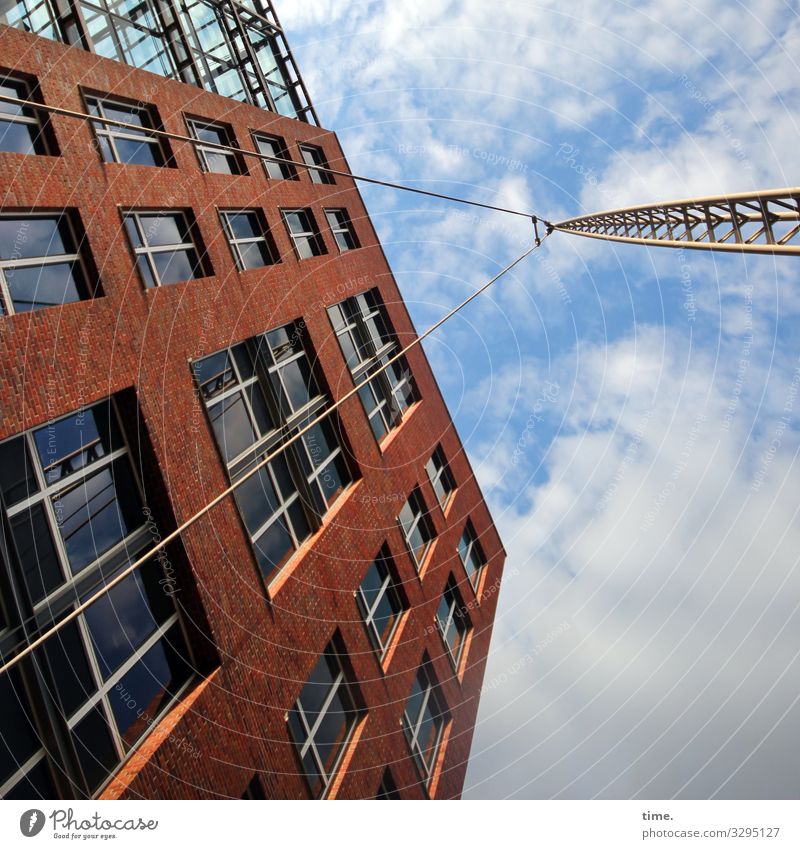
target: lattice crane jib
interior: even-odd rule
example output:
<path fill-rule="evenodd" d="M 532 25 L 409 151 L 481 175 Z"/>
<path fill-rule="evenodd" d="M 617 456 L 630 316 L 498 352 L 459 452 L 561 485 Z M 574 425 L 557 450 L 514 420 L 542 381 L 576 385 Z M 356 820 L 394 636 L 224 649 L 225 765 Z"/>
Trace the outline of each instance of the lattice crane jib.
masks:
<path fill-rule="evenodd" d="M 629 207 L 576 217 L 549 226 L 552 230 L 594 238 L 627 243 L 657 245 L 677 248 L 785 255 L 800 255 L 800 187 L 683 200 Z"/>

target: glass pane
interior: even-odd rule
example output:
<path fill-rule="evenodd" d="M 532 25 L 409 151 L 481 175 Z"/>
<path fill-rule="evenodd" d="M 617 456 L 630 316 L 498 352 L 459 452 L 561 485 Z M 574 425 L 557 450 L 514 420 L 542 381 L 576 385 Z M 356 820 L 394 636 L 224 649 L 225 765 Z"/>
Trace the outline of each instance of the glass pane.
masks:
<path fill-rule="evenodd" d="M 288 212 L 284 214 L 287 225 L 291 233 L 298 234 L 309 231 L 308 223 L 304 213 L 294 212 Z"/>
<path fill-rule="evenodd" d="M 0 444 L 0 489 L 7 507 L 13 506 L 17 502 L 38 491 L 38 485 L 35 479 L 24 437 L 20 436 Z"/>
<path fill-rule="evenodd" d="M 4 783 L 16 770 L 36 752 L 40 745 L 39 738 L 31 719 L 29 705 L 17 672 L 13 670 L 0 677 L 0 703 L 2 710 L 0 714 L 0 784 Z"/>
<path fill-rule="evenodd" d="M 246 408 L 243 395 L 239 391 L 209 409 L 209 414 L 218 445 L 227 461 L 237 456 L 255 442 L 256 436 Z"/>
<path fill-rule="evenodd" d="M 269 465 L 273 472 L 280 492 L 285 500 L 291 497 L 296 492 L 296 488 L 289 471 L 286 461 L 282 456 L 277 456 Z"/>
<path fill-rule="evenodd" d="M 70 303 L 84 299 L 87 293 L 82 270 L 79 262 L 64 262 L 31 267 L 20 267 L 6 270 L 5 276 L 15 311 L 19 313 Z"/>
<path fill-rule="evenodd" d="M 42 650 L 50 669 L 56 694 L 65 717 L 71 715 L 96 692 L 96 682 L 90 670 L 78 624 L 74 621 L 65 626 L 44 644 Z"/>
<path fill-rule="evenodd" d="M 124 164 L 132 164 L 154 166 L 160 166 L 162 162 L 157 144 L 146 142 L 136 142 L 132 140 L 116 138 L 116 147 L 120 158 L 120 162 Z"/>
<path fill-rule="evenodd" d="M 257 380 L 246 391 L 251 404 L 258 429 L 262 436 L 274 430 L 276 426 L 268 409 L 266 403 L 262 388 Z"/>
<path fill-rule="evenodd" d="M 204 150 L 203 154 L 208 171 L 216 173 L 230 174 L 234 174 L 238 173 L 235 157 L 233 155 L 211 150 Z"/>
<path fill-rule="evenodd" d="M 300 695 L 300 702 L 303 708 L 309 727 L 312 727 L 339 671 L 324 652 L 311 672 L 307 682 L 304 686 Z"/>
<path fill-rule="evenodd" d="M 215 144 L 227 144 L 227 134 L 221 128 L 217 128 L 209 125 L 203 125 L 193 121 L 192 126 L 194 135 L 199 141 L 208 142 Z"/>
<path fill-rule="evenodd" d="M 63 582 L 63 575 L 42 505 L 38 504 L 10 520 L 12 534 L 23 573 L 23 578 L 34 605 Z"/>
<path fill-rule="evenodd" d="M 153 246 L 175 245 L 189 241 L 188 234 L 184 217 L 179 214 L 159 214 L 139 214 L 139 222 L 147 244 Z"/>
<path fill-rule="evenodd" d="M 266 241 L 261 241 L 248 243 L 239 245 L 242 266 L 244 270 L 262 267 L 272 264 L 273 261 L 267 246 Z"/>
<path fill-rule="evenodd" d="M 132 107 L 128 107 L 118 104 L 114 104 L 107 101 L 102 101 L 102 108 L 104 117 L 127 124 L 132 124 L 137 126 L 150 127 L 150 120 L 143 120 L 143 113 L 139 110 Z M 124 132 L 129 133 L 136 133 L 137 131 L 125 128 Z"/>
<path fill-rule="evenodd" d="M 294 550 L 294 544 L 290 535 L 283 522 L 282 518 L 278 518 L 254 543 L 256 557 L 263 576 L 267 578 L 283 561 L 288 553 Z"/>
<path fill-rule="evenodd" d="M 262 467 L 258 472 L 243 483 L 235 491 L 235 498 L 240 510 L 244 522 L 249 532 L 254 533 L 262 527 L 274 513 L 278 506 L 278 499 L 271 481 L 266 467 Z"/>
<path fill-rule="evenodd" d="M 298 498 L 288 509 L 289 518 L 297 540 L 301 543 L 311 532 L 307 519 L 300 500 Z"/>
<path fill-rule="evenodd" d="M 110 698 L 116 723 L 126 748 L 130 747 L 157 719 L 161 711 L 188 678 L 188 672 L 185 662 L 175 651 L 185 655 L 185 647 L 178 627 L 173 627 L 165 638 L 153 645 L 137 664 L 130 669 L 120 680 Z"/>
<path fill-rule="evenodd" d="M 112 451 L 124 445 L 110 402 L 104 402 L 38 429 L 33 434 L 40 461 L 48 486 L 108 455 Z"/>
<path fill-rule="evenodd" d="M 224 350 L 197 361 L 193 365 L 196 380 L 204 399 L 211 399 L 236 382 L 236 377 L 230 363 L 228 351 Z"/>
<path fill-rule="evenodd" d="M 73 252 L 74 246 L 69 238 L 67 229 L 60 226 L 61 217 L 27 217 L 0 217 L 0 258 L 13 260 L 58 255 Z"/>
<path fill-rule="evenodd" d="M 362 603 L 365 603 L 367 609 L 365 613 L 371 609 L 381 589 L 385 577 L 379 569 L 376 563 L 373 563 L 368 570 L 360 586 L 360 590 L 363 595 Z"/>
<path fill-rule="evenodd" d="M 303 357 L 289 363 L 281 368 L 280 372 L 288 398 L 291 410 L 296 412 L 318 394 L 307 360 Z"/>
<path fill-rule="evenodd" d="M 406 703 L 405 712 L 412 725 L 416 727 L 422 705 L 424 695 L 424 691 L 427 686 L 427 679 L 421 669 L 412 686 L 412 691 Z"/>
<path fill-rule="evenodd" d="M 310 258 L 318 254 L 315 248 L 315 242 L 311 239 L 307 237 L 297 237 L 294 242 L 299 258 L 303 259 Z"/>
<path fill-rule="evenodd" d="M 106 678 L 122 664 L 156 629 L 158 624 L 152 612 L 139 573 L 134 573 L 107 593 L 87 609 L 84 616 L 88 626 L 101 673 Z"/>
<path fill-rule="evenodd" d="M 105 717 L 99 706 L 95 706 L 89 713 L 72 731 L 72 737 L 78 758 L 84 774 L 89 792 L 92 793 L 108 776 L 116 766 L 119 760 Z"/>
<path fill-rule="evenodd" d="M 127 536 L 144 521 L 137 489 L 126 457 L 122 457 L 109 466 L 83 480 L 67 492 L 59 494 L 53 504 L 59 528 L 66 550 L 72 572 L 76 574 L 115 544 Z"/>
<path fill-rule="evenodd" d="M 23 154 L 32 154 L 36 152 L 34 141 L 38 132 L 38 127 L 25 123 L 0 121 L 0 151 Z M 10 104 L 0 104 L 0 111 L 4 111 L 2 107 Z"/>
<path fill-rule="evenodd" d="M 349 720 L 349 715 L 341 699 L 342 687 L 340 686 L 327 708 L 314 737 L 315 742 L 320 759 L 326 772 L 330 776 L 336 759 L 348 730 Z"/>
<path fill-rule="evenodd" d="M 441 627 L 445 627 L 449 616 L 450 604 L 445 594 L 441 599 L 437 611 L 437 617 Z"/>
<path fill-rule="evenodd" d="M 148 259 L 144 256 L 139 256 L 137 260 L 137 267 L 143 282 L 146 288 L 151 288 L 157 285 L 156 279 L 153 275 L 152 269 Z"/>
<path fill-rule="evenodd" d="M 164 285 L 186 281 L 202 276 L 202 270 L 199 266 L 197 255 L 193 248 L 173 251 L 156 253 L 153 257 L 160 283 Z"/>
<path fill-rule="evenodd" d="M 385 646 L 388 640 L 398 612 L 393 604 L 392 593 L 388 592 L 382 596 L 373 615 L 373 619 L 376 629 L 380 635 L 382 644 Z"/>
<path fill-rule="evenodd" d="M 41 759 L 17 784 L 4 794 L 4 800 L 19 800 L 38 799 L 51 800 L 59 798 L 58 794 L 47 766 L 45 759 Z"/>
<path fill-rule="evenodd" d="M 238 239 L 245 238 L 257 237 L 262 235 L 257 214 L 250 212 L 243 212 L 241 213 L 226 213 L 226 220 L 234 237 Z"/>

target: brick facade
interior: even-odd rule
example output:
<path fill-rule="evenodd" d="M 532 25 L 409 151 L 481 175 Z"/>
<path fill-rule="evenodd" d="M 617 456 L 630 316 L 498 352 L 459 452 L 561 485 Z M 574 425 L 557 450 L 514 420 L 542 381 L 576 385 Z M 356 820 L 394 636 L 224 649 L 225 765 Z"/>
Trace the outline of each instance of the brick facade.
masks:
<path fill-rule="evenodd" d="M 403 796 L 457 798 L 463 786 L 504 558 L 502 546 L 422 349 L 407 355 L 421 398 L 379 447 L 356 396 L 340 409 L 340 421 L 354 459 L 355 481 L 337 500 L 320 529 L 302 546 L 267 592 L 260 579 L 249 540 L 231 498 L 193 525 L 169 551 L 177 570 L 178 601 L 186 619 L 195 624 L 193 643 L 199 674 L 181 700 L 140 744 L 103 791 L 102 798 L 239 798 L 256 772 L 269 798 L 306 798 L 309 793 L 285 717 L 325 646 L 337 632 L 365 707 L 328 795 L 337 798 L 374 797 L 386 764 Z M 46 156 L 0 153 L 0 184 L 3 212 L 75 209 L 102 286 L 102 297 L 0 319 L 0 440 L 108 396 L 123 393 L 128 438 L 140 463 L 147 502 L 163 534 L 193 514 L 229 484 L 188 362 L 291 320 L 302 319 L 319 375 L 335 400 L 353 385 L 324 308 L 377 285 L 401 343 L 413 338 L 414 330 L 354 182 L 338 176 L 334 185 L 317 185 L 298 167 L 298 180 L 268 180 L 258 159 L 246 156 L 247 175 L 202 173 L 192 144 L 169 141 L 175 168 L 103 164 L 87 121 L 56 115 L 50 120 L 59 155 Z M 292 160 L 300 162 L 299 142 L 321 146 L 332 168 L 348 169 L 334 133 L 12 29 L 1 27 L 0 50 L 5 69 L 35 77 L 44 103 L 85 113 L 84 93 L 110 94 L 152 105 L 166 131 L 187 136 L 186 114 L 229 123 L 241 149 L 255 151 L 252 130 L 283 137 Z M 191 209 L 213 273 L 202 279 L 144 290 L 123 230 L 120 209 Z M 452 716 L 428 791 L 422 785 L 399 721 L 424 651 L 430 658 Z M 353 595 L 384 540 L 388 543 L 410 604 L 383 664 L 373 651 Z M 266 217 L 282 261 L 264 269 L 238 272 L 216 210 L 259 207 Z M 432 619 L 451 571 L 458 583 L 473 625 L 460 676 L 456 676 Z M 437 537 L 419 578 L 397 523 L 399 509 L 417 483 L 430 510 Z M 311 208 L 326 244 L 326 255 L 297 261 L 278 209 Z M 475 597 L 456 549 L 468 517 L 473 522 L 488 562 Z M 458 487 L 445 515 L 439 508 L 423 466 L 440 442 Z M 340 254 L 322 211 L 330 206 L 347 209 L 361 247 Z"/>

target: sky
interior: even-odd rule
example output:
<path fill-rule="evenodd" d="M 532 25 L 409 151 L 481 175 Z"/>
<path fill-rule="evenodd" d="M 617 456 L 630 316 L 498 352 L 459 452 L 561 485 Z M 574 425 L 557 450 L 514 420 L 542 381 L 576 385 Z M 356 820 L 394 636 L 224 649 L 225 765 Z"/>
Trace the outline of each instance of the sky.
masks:
<path fill-rule="evenodd" d="M 424 345 L 508 552 L 464 798 L 797 798 L 800 785 L 800 460 L 799 263 L 791 258 L 748 257 L 619 245 L 555 233 L 542 248 Z M 745 3 L 598 0 L 406 1 L 283 0 L 275 5 L 324 127 L 335 129 L 354 172 L 534 212 L 551 220 L 635 203 L 799 185 L 797 170 L 800 105 L 800 4 L 795 0 L 755 0 Z M 366 186 L 363 195 L 416 326 L 424 328 L 531 245 L 531 225 L 523 219 Z"/>

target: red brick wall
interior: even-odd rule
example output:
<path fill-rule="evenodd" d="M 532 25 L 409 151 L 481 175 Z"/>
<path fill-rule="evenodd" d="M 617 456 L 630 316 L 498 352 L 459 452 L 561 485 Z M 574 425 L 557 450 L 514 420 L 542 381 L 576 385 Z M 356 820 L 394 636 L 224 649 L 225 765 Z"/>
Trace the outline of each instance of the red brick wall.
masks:
<path fill-rule="evenodd" d="M 463 782 L 505 554 L 423 353 L 418 347 L 407 356 L 422 399 L 380 451 L 357 397 L 342 405 L 341 418 L 362 477 L 338 500 L 321 529 L 286 568 L 267 599 L 235 507 L 229 499 L 183 534 L 183 545 L 220 664 L 207 679 L 202 679 L 136 751 L 105 791 L 105 797 L 238 797 L 257 770 L 269 796 L 293 798 L 308 795 L 284 717 L 336 628 L 345 644 L 368 711 L 350 744 L 331 794 L 337 797 L 373 796 L 386 763 L 405 796 L 424 796 L 399 720 L 424 650 L 429 653 L 453 718 L 430 794 L 440 798 L 458 796 Z M 135 391 L 154 459 L 143 483 L 155 505 L 168 496 L 175 519 L 184 521 L 227 485 L 226 475 L 202 409 L 195 397 L 189 361 L 301 316 L 335 399 L 353 388 L 324 307 L 377 284 L 399 337 L 407 342 L 414 331 L 353 181 L 337 178 L 336 185 L 313 185 L 302 168 L 298 181 L 269 181 L 256 158 L 247 158 L 248 176 L 202 174 L 191 145 L 171 141 L 177 168 L 152 168 L 101 163 L 87 122 L 55 115 L 51 121 L 61 155 L 53 157 L 0 154 L 0 189 L 4 210 L 76 207 L 102 281 L 102 298 L 0 320 L 0 439 L 129 387 Z M 346 167 L 336 137 L 329 132 L 4 27 L 0 31 L 1 60 L 38 79 L 45 103 L 84 112 L 80 86 L 153 104 L 167 131 L 187 135 L 184 113 L 228 122 L 244 150 L 254 150 L 251 129 L 283 136 L 292 158 L 299 161 L 299 141 L 321 145 L 332 167 Z M 151 291 L 142 287 L 122 229 L 118 207 L 192 208 L 215 275 Z M 372 650 L 352 595 L 383 541 L 387 539 L 412 606 L 384 669 Z M 283 261 L 272 268 L 238 273 L 215 209 L 262 207 Z M 429 627 L 450 570 L 457 578 L 474 624 L 461 682 L 454 677 L 439 634 Z M 395 520 L 403 502 L 417 482 L 432 513 L 438 539 L 419 579 L 405 548 Z M 328 255 L 297 262 L 278 212 L 279 207 L 310 207 L 323 234 Z M 482 580 L 483 601 L 477 604 L 455 550 L 467 516 L 472 519 L 490 564 Z M 438 508 L 423 465 L 440 441 L 459 487 L 445 517 Z M 340 256 L 322 212 L 328 205 L 347 208 L 363 246 Z"/>

